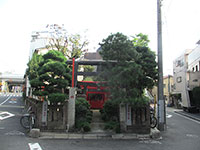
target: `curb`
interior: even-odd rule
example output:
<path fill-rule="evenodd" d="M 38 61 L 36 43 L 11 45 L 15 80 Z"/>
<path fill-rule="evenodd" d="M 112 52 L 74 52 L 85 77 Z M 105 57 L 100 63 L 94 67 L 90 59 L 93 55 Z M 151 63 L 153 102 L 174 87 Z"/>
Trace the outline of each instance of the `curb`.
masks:
<path fill-rule="evenodd" d="M 103 139 L 108 139 L 119 140 L 123 139 L 126 140 L 133 139 L 131 140 L 136 139 L 150 139 L 150 134 L 129 134 L 131 133 L 123 134 L 109 134 L 103 133 L 103 134 L 101 133 L 97 134 L 91 133 L 85 134 L 87 133 L 83 134 L 69 133 L 57 133 L 45 132 L 41 132 L 40 135 L 39 139 L 96 139 L 94 140 Z"/>

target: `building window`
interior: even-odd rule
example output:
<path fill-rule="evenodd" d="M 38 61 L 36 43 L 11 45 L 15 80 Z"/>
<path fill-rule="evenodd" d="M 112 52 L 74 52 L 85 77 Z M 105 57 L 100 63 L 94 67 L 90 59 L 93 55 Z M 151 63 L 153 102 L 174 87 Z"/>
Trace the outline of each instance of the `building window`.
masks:
<path fill-rule="evenodd" d="M 177 61 L 176 62 L 176 67 L 180 67 L 184 66 L 184 64 L 183 60 L 179 60 Z"/>
<path fill-rule="evenodd" d="M 198 65 L 196 65 L 196 71 L 198 71 Z"/>

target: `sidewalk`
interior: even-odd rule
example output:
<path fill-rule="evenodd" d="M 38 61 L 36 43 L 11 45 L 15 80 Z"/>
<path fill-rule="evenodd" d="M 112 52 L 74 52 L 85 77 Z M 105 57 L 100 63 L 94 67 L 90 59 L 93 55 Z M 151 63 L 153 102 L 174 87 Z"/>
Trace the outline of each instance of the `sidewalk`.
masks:
<path fill-rule="evenodd" d="M 180 110 L 176 111 L 178 110 L 174 110 L 175 113 L 185 116 L 192 119 L 200 122 L 200 113 L 189 113 L 182 110 L 183 111 Z"/>
<path fill-rule="evenodd" d="M 167 107 L 167 111 L 176 113 L 177 114 L 187 117 L 200 122 L 200 113 L 191 113 L 184 111 L 182 110 L 184 109 L 179 109 L 171 107 Z"/>

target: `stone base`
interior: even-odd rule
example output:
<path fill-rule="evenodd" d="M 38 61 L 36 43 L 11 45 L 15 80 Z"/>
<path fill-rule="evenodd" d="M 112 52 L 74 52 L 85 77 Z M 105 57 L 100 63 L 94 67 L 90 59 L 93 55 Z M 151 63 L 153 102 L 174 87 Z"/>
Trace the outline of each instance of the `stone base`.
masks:
<path fill-rule="evenodd" d="M 34 128 L 30 130 L 29 136 L 33 138 L 37 138 L 40 137 L 40 129 L 36 128 Z"/>
<path fill-rule="evenodd" d="M 160 138 L 160 132 L 157 128 L 153 128 L 152 130 L 151 128 L 150 136 L 153 140 L 154 139 Z"/>

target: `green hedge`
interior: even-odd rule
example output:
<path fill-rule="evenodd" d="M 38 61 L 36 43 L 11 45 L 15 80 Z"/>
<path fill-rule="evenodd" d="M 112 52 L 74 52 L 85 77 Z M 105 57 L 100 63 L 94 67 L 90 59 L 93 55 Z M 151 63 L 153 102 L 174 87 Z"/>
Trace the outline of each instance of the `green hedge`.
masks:
<path fill-rule="evenodd" d="M 92 112 L 90 110 L 90 105 L 87 100 L 86 100 L 83 98 L 78 98 L 76 99 L 75 110 L 76 108 L 75 113 L 75 128 L 79 131 L 84 130 L 82 131 L 87 132 L 91 130 L 91 128 L 90 124 L 92 120 Z"/>
<path fill-rule="evenodd" d="M 103 109 L 101 110 L 102 118 L 104 121 L 115 121 L 119 120 L 119 104 L 112 100 L 109 100 L 105 102 L 104 105 Z"/>

